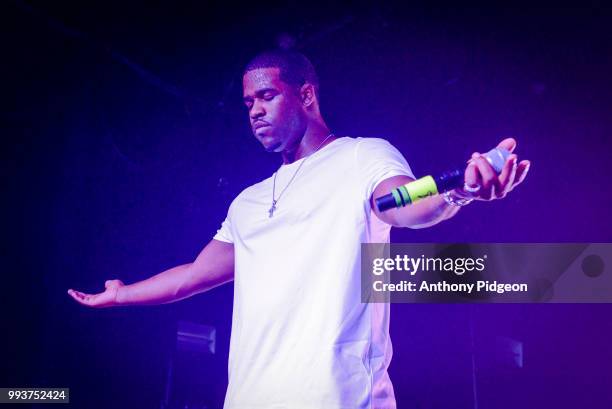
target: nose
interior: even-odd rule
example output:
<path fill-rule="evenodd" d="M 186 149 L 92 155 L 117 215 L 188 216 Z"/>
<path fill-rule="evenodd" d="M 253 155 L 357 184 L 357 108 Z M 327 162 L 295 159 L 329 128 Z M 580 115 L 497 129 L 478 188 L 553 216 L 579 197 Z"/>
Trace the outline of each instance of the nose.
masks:
<path fill-rule="evenodd" d="M 255 100 L 249 112 L 250 117 L 253 119 L 257 119 L 265 115 L 265 111 L 262 104 L 256 100 Z"/>

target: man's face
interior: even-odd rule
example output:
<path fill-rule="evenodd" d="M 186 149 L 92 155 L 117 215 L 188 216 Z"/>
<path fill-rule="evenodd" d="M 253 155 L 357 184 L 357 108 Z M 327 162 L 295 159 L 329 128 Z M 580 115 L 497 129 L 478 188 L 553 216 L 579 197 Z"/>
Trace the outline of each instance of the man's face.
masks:
<path fill-rule="evenodd" d="M 268 152 L 280 152 L 294 147 L 298 144 L 306 129 L 306 117 L 298 90 L 282 81 L 279 77 L 279 68 L 260 68 L 246 72 L 243 78 L 243 100 L 248 109 L 251 127 L 255 136 Z"/>

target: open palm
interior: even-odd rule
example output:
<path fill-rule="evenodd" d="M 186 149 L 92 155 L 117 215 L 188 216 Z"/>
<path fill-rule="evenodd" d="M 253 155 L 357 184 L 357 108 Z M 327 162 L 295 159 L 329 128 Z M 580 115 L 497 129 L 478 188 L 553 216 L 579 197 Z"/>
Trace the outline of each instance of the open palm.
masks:
<path fill-rule="evenodd" d="M 120 287 L 124 286 L 124 283 L 120 280 L 107 280 L 105 283 L 105 291 L 97 294 L 88 294 L 71 289 L 67 291 L 72 298 L 81 304 L 91 307 L 98 308 L 111 307 L 117 305 L 117 293 Z"/>

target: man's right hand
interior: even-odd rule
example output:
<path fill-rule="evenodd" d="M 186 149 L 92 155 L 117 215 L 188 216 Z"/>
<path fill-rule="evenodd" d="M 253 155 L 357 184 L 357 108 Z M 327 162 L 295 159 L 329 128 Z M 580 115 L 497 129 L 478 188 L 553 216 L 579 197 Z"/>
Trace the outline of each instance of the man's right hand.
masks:
<path fill-rule="evenodd" d="M 106 291 L 96 294 L 88 294 L 70 289 L 67 293 L 78 302 L 89 307 L 102 308 L 116 306 L 139 305 L 156 305 L 174 302 L 208 290 L 234 279 L 234 248 L 233 244 L 212 239 L 204 248 L 193 263 L 184 264 L 174 267 L 141 281 L 126 285 L 120 280 L 109 280 L 105 282 Z"/>
<path fill-rule="evenodd" d="M 126 285 L 120 280 L 116 279 L 114 280 L 106 280 L 105 285 L 106 291 L 96 294 L 87 294 L 71 289 L 68 290 L 68 294 L 76 301 L 83 305 L 96 308 L 101 308 L 117 306 L 120 304 L 117 301 L 117 295 L 119 288 Z"/>

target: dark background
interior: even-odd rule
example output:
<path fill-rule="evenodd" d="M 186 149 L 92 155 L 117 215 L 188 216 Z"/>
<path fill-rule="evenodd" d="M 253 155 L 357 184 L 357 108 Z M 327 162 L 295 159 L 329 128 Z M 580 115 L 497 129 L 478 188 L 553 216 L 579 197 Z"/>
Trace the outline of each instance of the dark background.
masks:
<path fill-rule="evenodd" d="M 323 114 L 336 135 L 384 137 L 403 152 L 418 177 L 466 160 L 473 151 L 487 151 L 508 135 L 518 139 L 518 155 L 533 162 L 528 179 L 503 201 L 472 204 L 452 220 L 425 230 L 393 230 L 395 242 L 611 242 L 612 234 L 609 210 L 612 200 L 607 177 L 611 132 L 612 13 L 599 4 L 580 3 L 571 7 L 504 8 L 404 7 L 394 3 L 271 2 L 231 3 L 68 2 L 16 1 L 2 5 L 2 167 L 4 220 L 2 278 L 4 342 L 0 386 L 71 387 L 72 408 L 160 408 L 175 343 L 177 322 L 183 320 L 217 327 L 217 354 L 192 369 L 191 377 L 211 379 L 203 388 L 213 407 L 220 407 L 225 390 L 232 301 L 231 284 L 182 302 L 162 306 L 91 310 L 74 303 L 65 292 L 69 287 L 92 293 L 102 290 L 105 279 L 119 278 L 128 284 L 193 259 L 217 230 L 233 197 L 245 187 L 270 175 L 281 164 L 277 156 L 264 153 L 250 133 L 246 111 L 241 105 L 241 68 L 255 53 L 275 45 L 292 43 L 309 56 L 319 71 Z M 390 369 L 399 408 L 609 407 L 612 400 L 611 306 L 604 304 L 566 305 L 398 305 L 392 305 L 394 356 Z M 511 366 L 499 339 L 522 344 L 523 367 Z"/>

